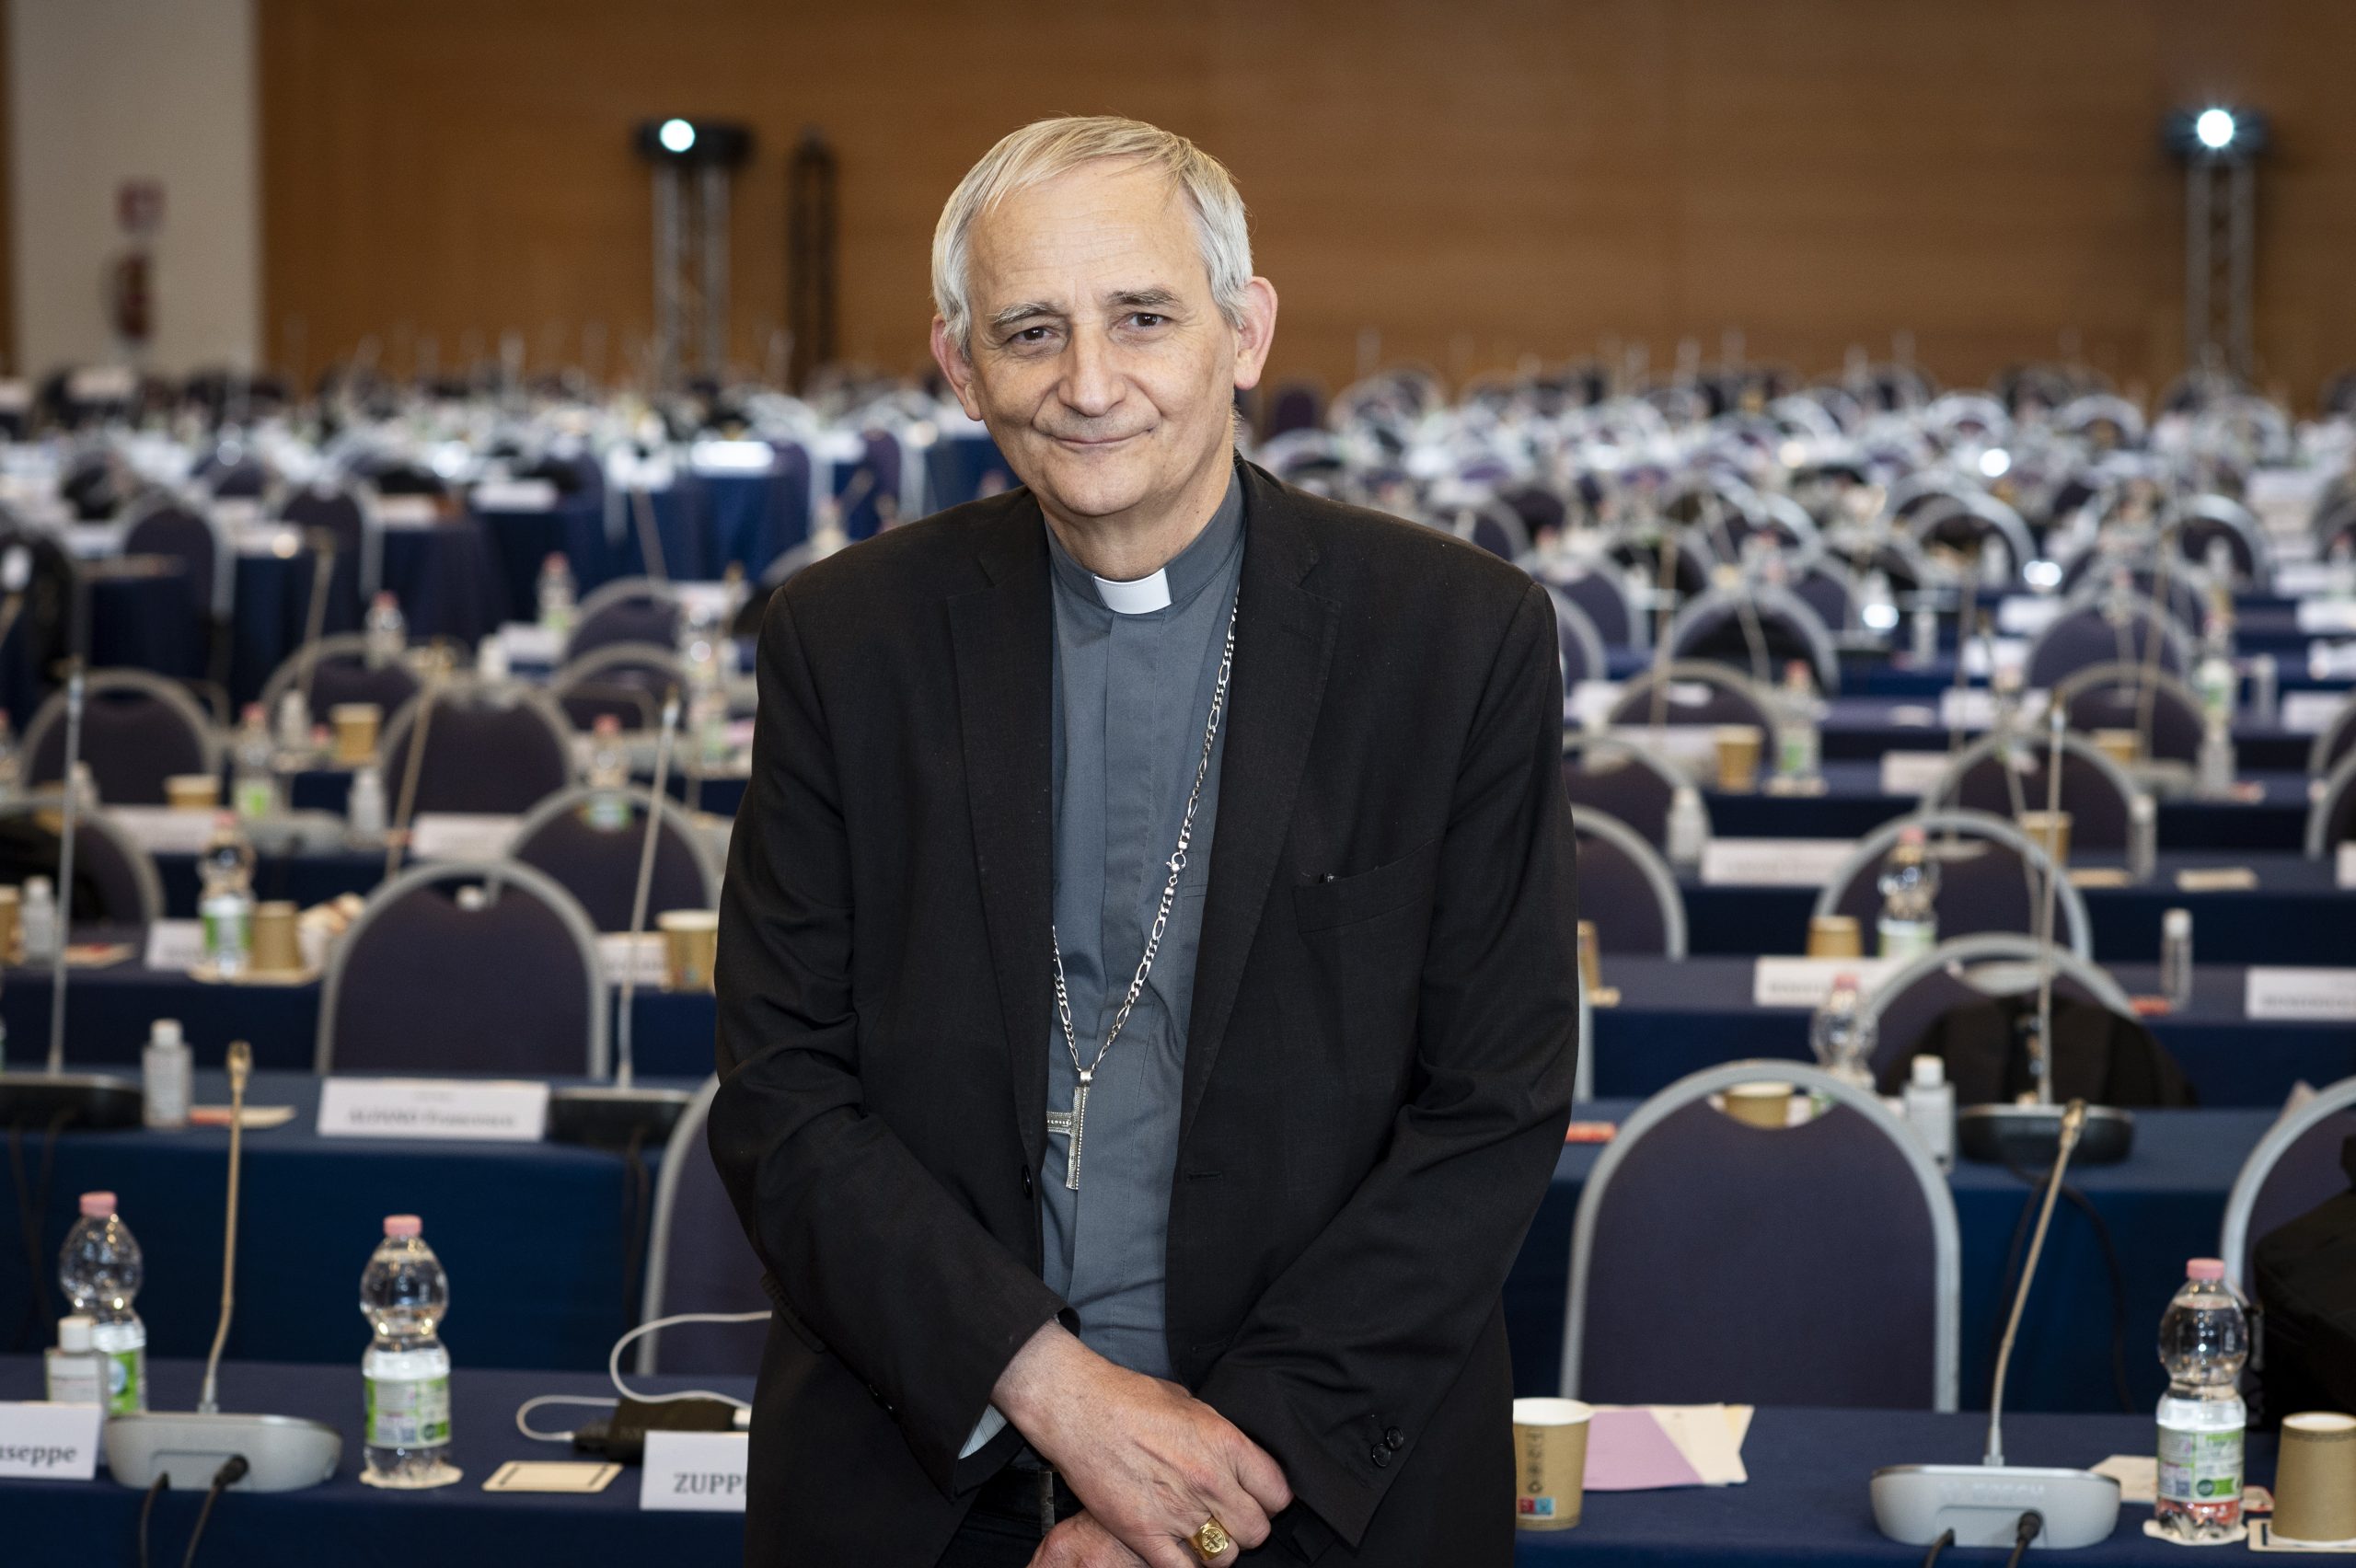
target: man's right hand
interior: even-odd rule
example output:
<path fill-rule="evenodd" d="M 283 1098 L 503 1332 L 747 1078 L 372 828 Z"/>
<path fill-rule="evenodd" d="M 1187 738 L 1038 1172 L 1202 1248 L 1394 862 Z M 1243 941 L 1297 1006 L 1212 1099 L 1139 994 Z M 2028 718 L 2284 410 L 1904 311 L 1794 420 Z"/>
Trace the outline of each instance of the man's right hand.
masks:
<path fill-rule="evenodd" d="M 1291 1504 L 1291 1492 L 1278 1463 L 1218 1413 L 1177 1386 L 1122 1368 L 1091 1351 L 1052 1320 L 1038 1331 L 1003 1371 L 993 1389 L 992 1402 L 1066 1481 L 1097 1521 L 1153 1568 L 1200 1568 L 1188 1539 L 1207 1520 L 1215 1516 L 1241 1547 L 1257 1547 L 1269 1534 L 1269 1517 Z"/>

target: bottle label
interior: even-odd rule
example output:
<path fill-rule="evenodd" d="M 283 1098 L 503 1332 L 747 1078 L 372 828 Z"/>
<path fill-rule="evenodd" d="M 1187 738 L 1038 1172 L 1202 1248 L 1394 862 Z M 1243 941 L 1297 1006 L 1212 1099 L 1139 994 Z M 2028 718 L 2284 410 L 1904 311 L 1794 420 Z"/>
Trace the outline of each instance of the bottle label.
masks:
<path fill-rule="evenodd" d="M 249 819 L 261 819 L 271 816 L 275 803 L 273 783 L 269 778 L 259 778 L 237 780 L 236 790 L 237 810 L 240 815 Z"/>
<path fill-rule="evenodd" d="M 2158 1431 L 2157 1494 L 2163 1502 L 2190 1505 L 2213 1505 L 2239 1500 L 2242 1490 L 2245 1432 L 2241 1427 L 2217 1431 L 2183 1430 L 2161 1426 Z"/>
<path fill-rule="evenodd" d="M 1884 917 L 1877 920 L 1878 953 L 1881 958 L 1905 960 L 1920 956 L 1934 950 L 1936 945 L 1936 925 L 1932 921 L 1901 919 Z"/>
<path fill-rule="evenodd" d="M 134 1347 L 110 1352 L 104 1355 L 104 1373 L 107 1382 L 105 1402 L 110 1415 L 135 1414 L 144 1408 L 143 1384 L 144 1349 Z"/>
<path fill-rule="evenodd" d="M 245 899 L 231 895 L 206 899 L 201 910 L 204 951 L 215 964 L 225 967 L 242 963 L 249 950 L 249 910 Z"/>
<path fill-rule="evenodd" d="M 364 1442 L 370 1447 L 411 1449 L 444 1445 L 450 1440 L 450 1399 L 447 1375 L 413 1380 L 370 1376 L 363 1377 L 365 1389 Z"/>

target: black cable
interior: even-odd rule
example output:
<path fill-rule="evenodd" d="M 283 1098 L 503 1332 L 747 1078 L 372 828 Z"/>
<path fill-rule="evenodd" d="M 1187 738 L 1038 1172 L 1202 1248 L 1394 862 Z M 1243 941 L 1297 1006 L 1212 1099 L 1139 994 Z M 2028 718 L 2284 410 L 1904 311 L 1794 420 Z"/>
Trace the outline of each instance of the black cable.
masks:
<path fill-rule="evenodd" d="M 2016 1568 L 2031 1543 L 2042 1531 L 2042 1516 L 2033 1510 L 2022 1514 L 2016 1530 L 2016 1541 L 2005 1568 Z"/>
<path fill-rule="evenodd" d="M 1922 1568 L 1933 1568 L 1944 1550 L 1954 1543 L 1956 1539 L 1954 1530 L 1950 1528 L 1943 1532 L 1931 1545 L 1923 1562 Z"/>
<path fill-rule="evenodd" d="M 169 1484 L 169 1472 L 159 1472 L 145 1493 L 138 1516 L 137 1537 L 137 1558 L 139 1568 L 150 1568 L 149 1530 L 151 1516 L 157 1497 Z"/>
<path fill-rule="evenodd" d="M 643 1263 L 644 1238 L 652 1193 L 642 1155 L 646 1128 L 634 1127 L 621 1154 L 624 1169 L 622 1203 L 623 1247 L 621 1278 L 624 1329 L 637 1326 L 640 1309 L 639 1275 Z"/>
<path fill-rule="evenodd" d="M 225 1490 L 246 1475 L 250 1466 L 242 1455 L 232 1455 L 216 1471 L 199 1513 L 181 1567 L 192 1568 L 200 1544 L 214 1504 Z"/>
<path fill-rule="evenodd" d="M 2131 1394 L 2126 1368 L 2127 1310 L 2124 1274 L 2115 1240 L 2104 1217 L 2084 1191 L 2064 1182 L 2059 1193 L 2088 1218 L 2105 1262 L 2110 1297 L 2110 1330 L 2109 1358 L 2115 1396 L 2123 1413 L 2139 1413 L 2140 1408 Z M 2029 1170 L 2006 1160 L 2009 1172 L 2034 1190 L 2029 1207 L 2034 1207 L 2049 1173 Z"/>

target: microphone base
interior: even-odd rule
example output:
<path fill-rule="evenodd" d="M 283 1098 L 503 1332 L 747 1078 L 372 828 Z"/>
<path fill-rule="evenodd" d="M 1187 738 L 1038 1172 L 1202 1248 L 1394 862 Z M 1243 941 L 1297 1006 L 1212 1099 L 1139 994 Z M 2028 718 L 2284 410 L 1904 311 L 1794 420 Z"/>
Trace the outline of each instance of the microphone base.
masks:
<path fill-rule="evenodd" d="M 137 1080 L 114 1075 L 35 1072 L 0 1073 L 0 1125 L 44 1126 L 64 1114 L 64 1125 L 79 1130 L 124 1130 L 144 1124 L 144 1094 Z"/>
<path fill-rule="evenodd" d="M 2033 1549 L 2062 1550 L 2087 1547 L 2108 1539 L 2116 1529 L 2121 1493 L 2118 1482 L 2085 1470 L 2015 1466 L 1940 1464 L 1888 1467 L 1875 1471 L 1869 1487 L 1876 1525 L 1889 1539 L 1910 1545 L 1927 1545 L 1952 1528 L 1957 1549 L 2014 1547 L 2021 1514 L 2035 1511 L 2044 1521 Z"/>
<path fill-rule="evenodd" d="M 550 1093 L 547 1135 L 551 1141 L 618 1148 L 626 1147 L 635 1135 L 642 1147 L 660 1148 L 693 1100 L 692 1093 L 679 1090 L 632 1088 L 601 1085 L 558 1088 Z"/>
<path fill-rule="evenodd" d="M 2008 1163 L 2032 1169 L 2050 1168 L 2057 1158 L 2064 1107 L 2046 1104 L 2015 1105 L 1986 1104 L 1965 1107 L 1957 1114 L 1957 1151 L 1963 1159 L 1981 1163 Z M 2121 1162 L 2132 1152 L 2135 1125 L 2131 1113 L 2118 1108 L 2087 1106 L 2082 1133 L 2071 1157 L 2073 1165 L 2099 1165 Z"/>
<path fill-rule="evenodd" d="M 151 1412 L 114 1417 L 105 1424 L 104 1441 L 110 1472 L 118 1483 L 144 1490 L 160 1474 L 168 1474 L 171 1491 L 206 1491 L 224 1461 L 242 1454 L 250 1469 L 229 1491 L 280 1492 L 306 1489 L 333 1478 L 341 1456 L 341 1437 L 335 1428 L 318 1422 L 280 1415 Z"/>

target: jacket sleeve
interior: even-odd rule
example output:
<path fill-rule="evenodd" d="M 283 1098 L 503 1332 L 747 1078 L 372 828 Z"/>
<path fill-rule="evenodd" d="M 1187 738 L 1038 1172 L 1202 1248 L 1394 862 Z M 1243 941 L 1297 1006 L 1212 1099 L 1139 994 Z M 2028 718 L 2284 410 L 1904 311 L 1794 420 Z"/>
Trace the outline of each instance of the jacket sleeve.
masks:
<path fill-rule="evenodd" d="M 1555 1166 L 1568 1118 L 1577 1046 L 1575 844 L 1560 772 L 1561 687 L 1553 620 L 1542 587 L 1530 587 L 1496 657 L 1458 768 L 1420 987 L 1414 1096 L 1398 1111 L 1388 1149 L 1324 1230 L 1266 1289 L 1197 1393 L 1279 1460 L 1298 1498 L 1353 1547 L 1460 1371 L 1488 1317 Z"/>
<path fill-rule="evenodd" d="M 759 640 L 757 716 L 751 779 L 735 824 L 722 896 L 717 963 L 719 1086 L 707 1129 L 713 1158 L 789 1324 L 810 1348 L 835 1355 L 897 1424 L 927 1474 L 946 1493 L 984 1478 L 957 1459 L 1006 1364 L 1041 1325 L 1067 1312 L 1063 1302 L 924 1167 L 893 1130 L 862 1104 L 860 1029 L 852 986 L 851 851 L 840 802 L 843 785 L 814 677 L 786 592 L 775 594 Z"/>

